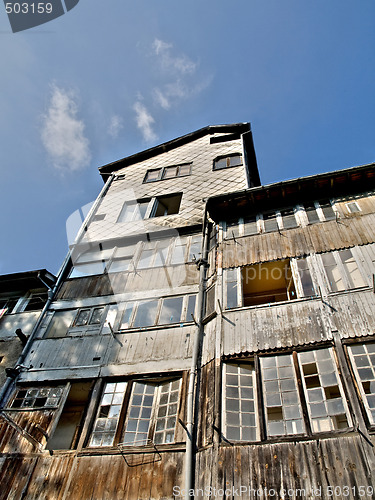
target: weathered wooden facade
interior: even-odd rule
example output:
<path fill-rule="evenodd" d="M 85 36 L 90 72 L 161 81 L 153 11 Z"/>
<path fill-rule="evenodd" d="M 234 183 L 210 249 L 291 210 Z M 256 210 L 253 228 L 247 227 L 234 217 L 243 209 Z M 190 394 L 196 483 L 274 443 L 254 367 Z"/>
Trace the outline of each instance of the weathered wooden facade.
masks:
<path fill-rule="evenodd" d="M 99 169 L 106 183 L 73 243 L 42 319 L 23 353 L 26 368 L 3 391 L 0 430 L 0 498 L 70 499 L 275 498 L 373 498 L 374 481 L 375 379 L 375 225 L 374 164 L 273 184 L 261 187 L 248 123 L 206 128 Z"/>

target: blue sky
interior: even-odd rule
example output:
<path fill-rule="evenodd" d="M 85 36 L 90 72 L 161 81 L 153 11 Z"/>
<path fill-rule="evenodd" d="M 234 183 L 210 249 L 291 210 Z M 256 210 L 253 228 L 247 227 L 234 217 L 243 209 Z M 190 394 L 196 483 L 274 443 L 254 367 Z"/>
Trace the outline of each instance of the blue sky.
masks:
<path fill-rule="evenodd" d="M 97 167 L 211 124 L 251 121 L 262 184 L 374 162 L 375 158 L 375 0 L 231 0 L 139 0 L 81 0 L 76 7 L 58 19 L 36 28 L 13 34 L 4 9 L 0 5 L 0 147 L 2 235 L 0 274 L 44 268 L 56 273 L 67 251 L 65 223 L 70 214 L 96 197 L 102 186 Z"/>

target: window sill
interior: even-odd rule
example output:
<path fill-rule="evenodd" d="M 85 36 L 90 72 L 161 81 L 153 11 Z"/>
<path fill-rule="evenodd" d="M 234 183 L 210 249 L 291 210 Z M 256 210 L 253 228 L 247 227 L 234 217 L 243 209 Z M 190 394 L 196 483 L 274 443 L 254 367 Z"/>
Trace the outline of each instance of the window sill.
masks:
<path fill-rule="evenodd" d="M 251 306 L 240 306 L 233 308 L 226 308 L 223 312 L 223 314 L 233 311 L 254 310 L 262 308 L 268 308 L 276 306 L 291 304 L 315 300 L 317 301 L 321 301 L 320 296 L 311 296 L 309 297 L 299 297 L 295 299 L 285 301 L 265 303 Z"/>
<path fill-rule="evenodd" d="M 123 455 L 124 453 L 127 455 L 142 454 L 159 453 L 172 451 L 174 452 L 181 451 L 185 451 L 186 447 L 185 443 L 172 443 L 168 444 L 153 445 L 155 444 L 143 446 L 130 446 L 124 447 L 120 449 L 116 446 L 106 447 L 99 447 L 85 448 L 79 451 L 79 456 L 92 455 Z"/>

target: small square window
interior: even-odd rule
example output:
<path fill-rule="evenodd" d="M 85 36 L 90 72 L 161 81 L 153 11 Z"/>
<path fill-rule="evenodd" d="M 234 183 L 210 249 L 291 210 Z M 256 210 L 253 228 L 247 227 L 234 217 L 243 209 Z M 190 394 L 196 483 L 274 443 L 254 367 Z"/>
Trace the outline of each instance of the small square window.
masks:
<path fill-rule="evenodd" d="M 224 157 L 220 157 L 214 160 L 213 170 L 217 170 L 222 169 L 239 166 L 242 165 L 242 155 L 240 154 L 236 154 Z"/>
<path fill-rule="evenodd" d="M 361 211 L 361 210 L 357 202 L 353 201 L 355 202 L 352 202 L 346 203 L 346 207 L 349 213 L 357 213 Z"/>
<path fill-rule="evenodd" d="M 182 192 L 177 194 L 169 195 L 165 196 L 157 197 L 150 217 L 157 217 L 170 215 L 179 213 L 180 205 L 182 197 Z"/>

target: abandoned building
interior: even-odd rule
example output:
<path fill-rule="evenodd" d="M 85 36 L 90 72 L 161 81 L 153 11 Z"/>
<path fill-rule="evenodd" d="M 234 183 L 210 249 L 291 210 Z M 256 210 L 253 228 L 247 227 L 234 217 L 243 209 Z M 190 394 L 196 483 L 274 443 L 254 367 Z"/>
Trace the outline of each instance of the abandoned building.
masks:
<path fill-rule="evenodd" d="M 0 498 L 51 499 L 86 499 L 259 498 L 373 498 L 375 455 L 375 228 L 374 164 L 261 186 L 249 123 L 210 126 L 99 168 L 104 185 L 72 243 L 37 324 L 31 331 L 17 368 L 10 371 L 1 393 L 0 434 Z"/>

